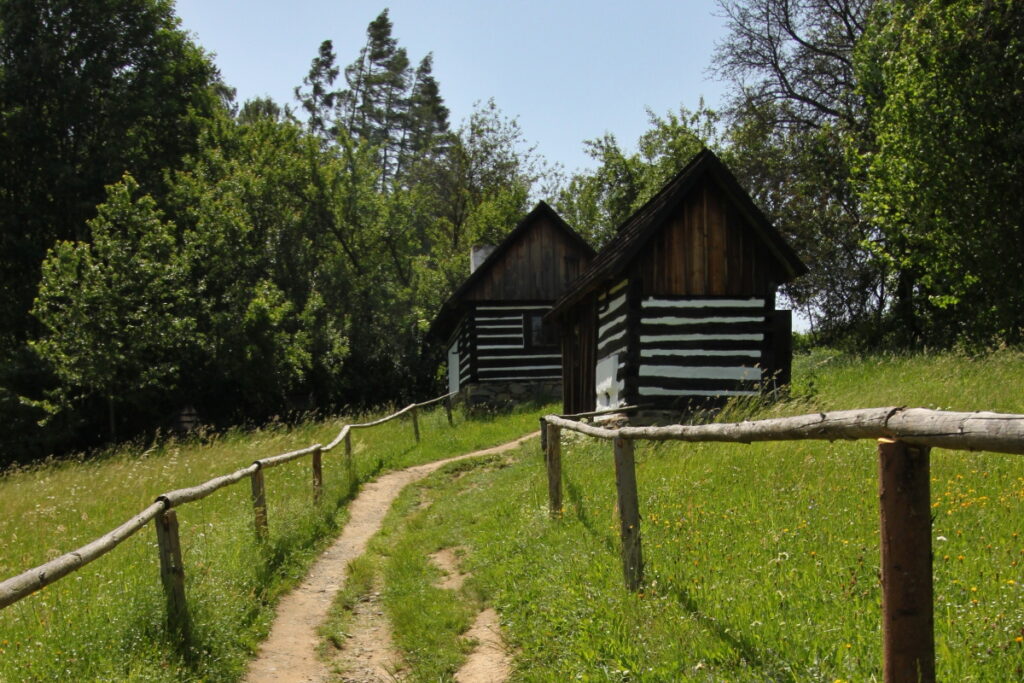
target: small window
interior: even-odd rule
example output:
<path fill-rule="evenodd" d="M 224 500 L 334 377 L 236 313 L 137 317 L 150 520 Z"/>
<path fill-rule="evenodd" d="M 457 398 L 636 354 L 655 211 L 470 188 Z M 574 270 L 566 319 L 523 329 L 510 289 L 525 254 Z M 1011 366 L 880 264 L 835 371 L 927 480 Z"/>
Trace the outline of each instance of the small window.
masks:
<path fill-rule="evenodd" d="M 543 314 L 524 314 L 524 335 L 525 347 L 532 349 L 557 347 L 558 341 L 553 325 L 544 322 L 543 318 Z"/>
<path fill-rule="evenodd" d="M 567 256 L 564 257 L 565 273 L 565 284 L 567 285 L 571 283 L 579 276 L 580 268 L 580 259 L 576 256 Z"/>

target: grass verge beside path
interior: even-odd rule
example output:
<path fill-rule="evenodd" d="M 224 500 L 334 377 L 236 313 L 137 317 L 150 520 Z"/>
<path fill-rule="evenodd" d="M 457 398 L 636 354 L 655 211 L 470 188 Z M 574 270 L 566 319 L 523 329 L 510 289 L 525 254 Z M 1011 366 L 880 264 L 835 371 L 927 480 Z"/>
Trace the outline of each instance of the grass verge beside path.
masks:
<path fill-rule="evenodd" d="M 442 680 L 456 669 L 466 647 L 457 638 L 481 603 L 497 607 L 510 645 L 517 651 L 515 680 L 865 681 L 881 679 L 877 464 L 874 442 L 798 442 L 756 445 L 655 443 L 636 446 L 637 470 L 647 584 L 640 595 L 628 594 L 621 583 L 611 446 L 566 434 L 563 449 L 565 515 L 557 523 L 547 519 L 545 470 L 536 443 L 503 460 L 463 463 L 439 472 L 401 496 L 373 547 L 371 568 L 384 578 L 384 600 L 413 680 Z M 937 662 L 940 680 L 1024 681 L 1024 458 L 1012 455 L 936 450 L 932 454 Z M 1024 354 L 1007 351 L 974 358 L 957 354 L 859 359 L 823 354 L 799 359 L 795 399 L 760 410 L 745 407 L 750 417 L 890 405 L 1024 413 Z M 433 588 L 438 573 L 426 559 L 430 552 L 453 545 L 464 549 L 463 570 L 474 574 L 460 594 Z"/>
<path fill-rule="evenodd" d="M 407 418 L 353 433 L 355 480 L 346 477 L 341 446 L 324 456 L 324 494 L 321 506 L 312 505 L 310 464 L 307 458 L 265 472 L 270 538 L 263 547 L 255 542 L 249 486 L 243 481 L 178 510 L 188 600 L 195 638 L 184 651 L 166 637 L 163 623 L 165 611 L 153 530 L 147 527 L 89 566 L 0 612 L 0 680 L 232 680 L 241 674 L 254 647 L 267 634 L 277 597 L 301 579 L 310 563 L 345 521 L 345 507 L 360 483 L 381 473 L 505 442 L 536 428 L 539 410 L 524 410 L 492 419 L 466 420 L 456 415 L 456 429 L 449 428 L 443 409 L 420 414 L 421 444 L 416 444 Z M 58 462 L 4 473 L 0 478 L 0 576 L 7 578 L 100 536 L 150 504 L 158 493 L 203 482 L 268 456 L 331 440 L 348 419 L 284 428 L 232 432 L 201 445 L 173 441 L 144 451 L 127 447 L 92 460 Z"/>

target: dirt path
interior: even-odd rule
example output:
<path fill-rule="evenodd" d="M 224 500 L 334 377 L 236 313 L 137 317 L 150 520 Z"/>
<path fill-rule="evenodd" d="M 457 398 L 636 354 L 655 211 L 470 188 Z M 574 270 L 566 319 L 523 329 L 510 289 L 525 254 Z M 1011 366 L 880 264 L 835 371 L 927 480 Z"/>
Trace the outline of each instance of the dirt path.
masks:
<path fill-rule="evenodd" d="M 337 591 L 341 589 L 346 581 L 349 562 L 363 554 L 371 537 L 380 529 L 384 517 L 392 502 L 404 487 L 427 476 L 446 464 L 460 460 L 514 450 L 526 440 L 536 437 L 539 431 L 503 445 L 425 464 L 387 474 L 366 485 L 349 506 L 350 518 L 338 539 L 316 562 L 303 582 L 281 600 L 271 632 L 250 666 L 245 680 L 250 683 L 265 682 L 308 682 L 325 683 L 331 679 L 330 671 L 316 656 L 315 649 L 318 643 L 317 628 L 325 619 Z"/>
<path fill-rule="evenodd" d="M 499 615 L 493 608 L 487 608 L 478 614 L 473 624 L 463 637 L 476 641 L 477 645 L 454 677 L 455 683 L 499 683 L 507 680 L 512 670 L 512 660 L 501 635 Z M 436 585 L 441 588 L 451 590 L 459 590 L 469 575 L 462 573 L 459 567 L 458 548 L 445 548 L 431 555 L 429 559 L 446 574 Z"/>

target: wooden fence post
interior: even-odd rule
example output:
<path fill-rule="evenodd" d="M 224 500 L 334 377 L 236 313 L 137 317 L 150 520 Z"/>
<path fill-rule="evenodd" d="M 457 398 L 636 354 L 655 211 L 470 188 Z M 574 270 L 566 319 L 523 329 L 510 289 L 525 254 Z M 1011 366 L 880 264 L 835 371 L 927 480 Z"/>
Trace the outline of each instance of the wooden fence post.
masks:
<path fill-rule="evenodd" d="M 346 432 L 344 439 L 345 450 L 346 468 L 348 474 L 351 479 L 354 471 L 354 467 L 352 451 L 351 430 Z"/>
<path fill-rule="evenodd" d="M 889 683 L 932 683 L 936 680 L 935 665 L 931 525 L 929 448 L 910 446 L 897 440 L 878 439 L 880 484 L 879 491 L 883 638 L 884 682 Z"/>
<path fill-rule="evenodd" d="M 643 582 L 643 564 L 641 544 L 640 524 L 633 444 L 631 440 L 615 437 L 614 442 L 614 458 L 618 504 L 620 519 L 621 556 L 626 588 L 632 591 L 638 591 Z"/>
<path fill-rule="evenodd" d="M 444 402 L 448 424 L 453 427 L 453 400 L 451 395 L 449 395 Z"/>
<path fill-rule="evenodd" d="M 254 510 L 254 519 L 256 536 L 259 541 L 266 541 L 268 534 L 268 524 L 267 511 L 264 482 L 262 467 L 257 462 L 257 468 L 251 476 L 252 499 Z"/>
<path fill-rule="evenodd" d="M 411 411 L 412 421 L 415 439 L 417 443 L 420 441 L 420 434 L 418 418 L 418 408 L 414 405 Z"/>
<path fill-rule="evenodd" d="M 545 455 L 547 451 L 547 425 L 546 421 L 544 417 L 539 417 L 540 435 L 540 443 L 542 454 Z"/>
<path fill-rule="evenodd" d="M 313 494 L 314 502 L 319 503 L 321 499 L 323 486 L 322 467 L 322 452 L 319 446 L 312 451 L 312 474 Z"/>
<path fill-rule="evenodd" d="M 546 449 L 546 465 L 548 480 L 549 504 L 549 513 L 552 518 L 561 517 L 562 507 L 561 474 L 560 429 L 557 425 L 547 424 L 546 429 L 547 436 Z"/>
<path fill-rule="evenodd" d="M 167 600 L 168 628 L 179 635 L 184 643 L 189 640 L 189 620 L 184 587 L 184 571 L 181 554 L 180 542 L 175 510 L 171 508 L 157 515 L 154 519 L 160 556 L 160 573 Z"/>

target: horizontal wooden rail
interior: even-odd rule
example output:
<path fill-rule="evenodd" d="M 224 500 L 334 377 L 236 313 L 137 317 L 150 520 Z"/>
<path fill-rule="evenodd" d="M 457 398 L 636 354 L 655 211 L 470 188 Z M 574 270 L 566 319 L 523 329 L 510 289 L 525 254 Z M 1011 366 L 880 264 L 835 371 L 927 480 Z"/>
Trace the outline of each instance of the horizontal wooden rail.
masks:
<path fill-rule="evenodd" d="M 660 427 L 625 427 L 618 429 L 608 429 L 574 421 L 553 415 L 545 416 L 545 421 L 569 430 L 608 440 L 617 438 L 698 442 L 704 441 L 748 443 L 762 441 L 805 440 L 846 440 L 887 438 L 918 446 L 1024 454 L 1024 415 L 983 412 L 955 412 L 888 407 L 872 409 L 839 411 L 746 422 L 697 425 L 675 425 Z"/>
<path fill-rule="evenodd" d="M 160 495 L 157 500 L 164 502 L 168 508 L 199 500 L 208 496 L 220 489 L 238 482 L 242 479 L 251 475 L 260 466 L 254 464 L 236 471 L 230 474 L 221 476 L 210 480 L 202 484 L 193 487 L 171 491 Z"/>
<path fill-rule="evenodd" d="M 451 399 L 455 394 L 450 393 L 422 403 L 412 404 L 393 414 L 371 422 L 344 426 L 336 438 L 326 446 L 316 445 L 259 460 L 248 466 L 192 487 L 175 490 L 159 495 L 154 503 L 115 529 L 83 546 L 15 576 L 0 582 L 0 610 L 71 573 L 114 549 L 117 545 L 149 523 L 178 506 L 204 498 L 220 489 L 238 482 L 248 477 L 252 478 L 257 535 L 266 535 L 266 509 L 263 494 L 262 471 L 308 455 L 326 452 L 346 440 L 352 429 L 373 427 L 388 422 L 416 409 Z M 318 496 L 322 486 L 322 474 L 314 463 L 313 497 Z M 160 558 L 165 559 L 163 551 Z"/>
<path fill-rule="evenodd" d="M 610 408 L 594 411 L 572 414 L 563 414 L 558 417 L 566 419 L 578 419 L 596 417 L 618 413 L 631 412 L 642 408 L 644 406 L 632 405 L 614 408 Z"/>
<path fill-rule="evenodd" d="M 299 458 L 311 454 L 318 449 L 322 449 L 319 443 L 315 445 L 302 449 L 255 461 L 264 469 L 270 468 Z"/>
<path fill-rule="evenodd" d="M 5 607 L 77 570 L 110 551 L 164 511 L 167 504 L 159 499 L 137 515 L 103 536 L 77 549 L 0 583 L 0 609 Z"/>
<path fill-rule="evenodd" d="M 987 412 L 958 412 L 886 407 L 732 423 L 608 429 L 554 415 L 545 416 L 547 443 L 545 447 L 551 517 L 561 518 L 561 452 L 558 433 L 563 429 L 613 441 L 623 569 L 626 588 L 639 591 L 643 581 L 640 520 L 632 444 L 634 440 L 749 443 L 770 441 L 874 439 L 878 441 L 883 654 L 883 667 L 885 683 L 932 683 L 936 680 L 934 636 L 929 453 L 931 447 L 1024 454 L 1024 415 Z"/>

